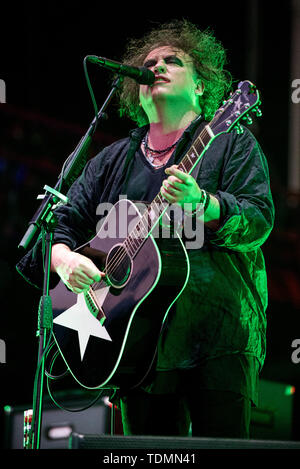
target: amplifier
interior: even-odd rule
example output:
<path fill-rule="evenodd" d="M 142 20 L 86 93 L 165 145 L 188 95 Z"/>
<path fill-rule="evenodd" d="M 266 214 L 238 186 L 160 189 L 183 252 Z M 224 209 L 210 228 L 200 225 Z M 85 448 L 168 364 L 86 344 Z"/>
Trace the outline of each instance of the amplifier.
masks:
<path fill-rule="evenodd" d="M 260 380 L 259 387 L 259 397 L 258 406 L 251 409 L 251 414 L 250 437 L 255 439 L 274 440 L 293 440 L 293 412 L 295 392 L 295 387 L 289 384 L 265 380 Z"/>
<path fill-rule="evenodd" d="M 59 401 L 64 407 L 77 410 L 73 412 L 63 410 L 54 405 L 47 396 L 44 398 L 42 416 L 42 421 L 40 445 L 40 449 L 67 449 L 70 435 L 74 432 L 90 433 L 99 435 L 111 433 L 111 406 L 106 397 L 102 397 L 92 406 L 83 410 L 79 410 L 86 407 L 92 402 L 93 398 L 88 399 L 79 393 L 65 392 L 61 394 Z M 6 405 L 4 408 L 4 447 L 7 449 L 23 449 L 23 433 L 24 411 L 32 407 L 32 404 L 28 406 L 14 406 Z"/>

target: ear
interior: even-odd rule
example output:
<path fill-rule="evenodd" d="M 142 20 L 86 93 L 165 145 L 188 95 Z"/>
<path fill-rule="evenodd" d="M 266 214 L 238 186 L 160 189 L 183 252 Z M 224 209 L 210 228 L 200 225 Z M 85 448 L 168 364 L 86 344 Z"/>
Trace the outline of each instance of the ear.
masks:
<path fill-rule="evenodd" d="M 202 81 L 201 80 L 197 80 L 195 92 L 198 96 L 202 96 L 204 92 L 204 85 Z"/>

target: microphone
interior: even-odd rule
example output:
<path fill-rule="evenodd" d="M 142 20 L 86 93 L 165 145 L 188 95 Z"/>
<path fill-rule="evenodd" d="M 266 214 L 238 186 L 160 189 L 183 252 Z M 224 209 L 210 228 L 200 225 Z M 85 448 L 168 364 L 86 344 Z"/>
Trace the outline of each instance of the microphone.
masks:
<path fill-rule="evenodd" d="M 115 72 L 134 79 L 140 84 L 151 85 L 154 83 L 155 77 L 154 73 L 145 67 L 138 67 L 126 65 L 106 58 L 91 55 L 86 57 L 89 61 L 96 64 Z"/>

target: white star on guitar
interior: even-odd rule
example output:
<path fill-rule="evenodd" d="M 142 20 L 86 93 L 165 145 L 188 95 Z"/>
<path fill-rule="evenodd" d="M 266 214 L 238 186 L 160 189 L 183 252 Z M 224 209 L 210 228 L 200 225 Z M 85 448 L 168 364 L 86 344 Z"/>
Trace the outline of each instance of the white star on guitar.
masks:
<path fill-rule="evenodd" d="M 81 360 L 82 362 L 89 339 L 91 335 L 105 340 L 112 341 L 105 327 L 101 323 L 90 311 L 85 300 L 84 293 L 77 294 L 77 302 L 72 306 L 56 317 L 53 321 L 56 324 L 78 331 L 78 335 Z M 103 303 L 109 290 L 109 286 L 107 286 L 94 292 L 96 295 L 99 306 L 102 306 Z"/>

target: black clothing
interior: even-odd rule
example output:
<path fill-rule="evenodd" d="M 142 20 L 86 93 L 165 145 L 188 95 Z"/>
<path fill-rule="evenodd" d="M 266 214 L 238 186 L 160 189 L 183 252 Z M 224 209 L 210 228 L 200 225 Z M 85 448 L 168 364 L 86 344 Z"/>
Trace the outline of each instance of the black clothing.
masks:
<path fill-rule="evenodd" d="M 221 208 L 221 225 L 216 233 L 205 227 L 203 248 L 199 249 L 187 248 L 191 266 L 191 271 L 188 285 L 177 302 L 176 313 L 168 318 L 168 323 L 159 343 L 157 368 L 158 372 L 168 370 L 182 370 L 197 367 L 207 360 L 228 355 L 243 356 L 250 371 L 262 367 L 265 356 L 266 311 L 267 303 L 267 284 L 264 260 L 260 247 L 267 238 L 273 226 L 274 210 L 270 188 L 267 162 L 257 141 L 248 129 L 244 129 L 244 134 L 238 135 L 235 130 L 218 136 L 210 145 L 201 160 L 197 181 L 199 186 L 217 197 Z M 63 243 L 73 249 L 85 243 L 94 236 L 99 218 L 96 214 L 99 203 L 117 203 L 120 193 L 134 200 L 152 200 L 165 176 L 163 170 L 156 170 L 143 160 L 138 147 L 148 127 L 142 127 L 131 132 L 130 138 L 123 139 L 109 146 L 88 162 L 82 174 L 68 192 L 69 204 L 57 209 L 58 224 L 54 237 L 54 243 Z M 40 287 L 43 278 L 40 242 L 20 261 L 17 267 L 21 274 L 32 284 Z M 199 125 L 199 118 L 184 133 L 167 165 L 178 163 L 191 144 L 195 130 Z M 57 280 L 57 275 L 52 275 L 52 287 Z M 249 399 L 257 392 L 249 391 Z M 232 390 L 230 384 L 226 389 Z"/>
<path fill-rule="evenodd" d="M 234 392 L 228 391 L 198 389 L 193 386 L 188 388 L 187 397 L 176 394 L 150 394 L 140 390 L 134 391 L 121 401 L 121 406 L 124 435 L 133 435 L 172 436 L 188 436 L 191 432 L 193 437 L 220 438 L 249 438 L 249 432 L 251 412 L 251 404 L 250 400 Z M 189 427 L 192 421 L 192 428 Z"/>

